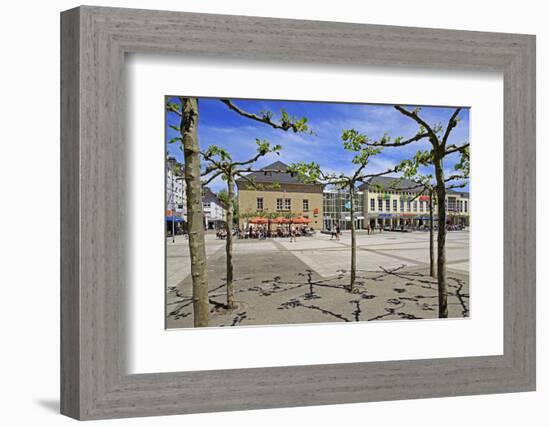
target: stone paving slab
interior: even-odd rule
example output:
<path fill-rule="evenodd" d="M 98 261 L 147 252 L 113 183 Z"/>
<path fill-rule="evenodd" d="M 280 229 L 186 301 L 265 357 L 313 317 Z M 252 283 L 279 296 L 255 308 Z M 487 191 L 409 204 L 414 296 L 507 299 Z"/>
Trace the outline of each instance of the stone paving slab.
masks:
<path fill-rule="evenodd" d="M 186 277 L 191 274 L 191 268 L 189 254 L 188 241 L 182 236 L 177 236 L 176 243 L 172 243 L 170 239 L 166 246 L 166 259 L 167 263 L 166 276 L 166 283 L 167 287 L 175 286 Z M 207 257 L 211 256 L 225 246 L 225 242 L 221 240 L 217 240 L 213 239 L 213 236 L 208 236 L 206 248 Z"/>
<path fill-rule="evenodd" d="M 351 258 L 350 250 L 346 248 L 341 248 L 337 250 L 327 251 L 317 251 L 319 250 L 293 252 L 294 255 L 310 268 L 323 277 L 331 277 L 341 270 L 349 270 L 351 262 Z M 381 265 L 387 268 L 394 268 L 401 265 L 412 266 L 417 264 L 410 261 L 400 260 L 377 253 L 358 250 L 356 254 L 356 263 L 358 269 L 366 271 L 378 271 Z"/>
<path fill-rule="evenodd" d="M 415 261 L 419 264 L 429 264 L 429 251 L 428 247 L 424 248 L 417 248 L 405 249 L 395 249 L 389 250 L 385 248 L 371 248 L 378 253 L 406 260 Z M 456 261 L 463 261 L 466 255 L 465 255 L 463 250 L 458 248 L 447 248 L 446 253 L 446 257 L 449 264 Z"/>
<path fill-rule="evenodd" d="M 317 236 L 313 237 L 306 237 L 300 238 L 295 242 L 290 242 L 289 239 L 275 239 L 274 241 L 283 248 L 287 250 L 294 251 L 317 250 L 322 249 L 340 249 L 341 247 L 340 243 L 336 240 L 329 237 L 322 238 L 326 236 Z"/>
<path fill-rule="evenodd" d="M 468 274 L 470 269 L 470 263 L 468 262 L 460 262 L 456 263 L 449 263 L 447 264 L 447 268 L 448 270 L 459 271 Z"/>
<path fill-rule="evenodd" d="M 233 247 L 234 254 L 247 254 L 254 255 L 258 253 L 267 252 L 274 252 L 279 250 L 273 241 L 269 240 L 265 240 L 261 241 L 254 241 L 247 244 L 238 244 L 241 242 L 237 242 Z"/>

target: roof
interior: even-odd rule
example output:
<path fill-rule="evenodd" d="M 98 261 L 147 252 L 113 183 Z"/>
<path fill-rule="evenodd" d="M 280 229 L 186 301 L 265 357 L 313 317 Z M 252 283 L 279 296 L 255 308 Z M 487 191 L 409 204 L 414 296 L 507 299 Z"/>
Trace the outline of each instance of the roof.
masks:
<path fill-rule="evenodd" d="M 167 158 L 166 163 L 166 170 L 169 171 L 173 171 L 175 170 L 177 175 L 183 177 L 185 173 L 185 165 L 182 163 L 178 162 L 175 158 L 171 156 Z"/>
<path fill-rule="evenodd" d="M 387 177 L 381 176 L 379 177 L 373 177 L 359 187 L 360 190 L 366 190 L 369 186 L 373 185 L 377 185 L 381 186 L 383 190 L 397 191 L 401 190 L 414 192 L 415 189 L 420 190 L 423 188 L 417 184 L 413 181 L 408 179 L 404 179 L 393 177 Z M 451 190 L 447 190 L 447 194 L 453 194 L 465 198 L 469 198 L 469 192 L 461 191 Z M 395 183 L 394 187 L 391 183 Z"/>
<path fill-rule="evenodd" d="M 216 203 L 220 205 L 223 203 L 219 200 L 219 199 L 216 194 L 212 192 L 209 187 L 204 187 L 203 190 L 203 195 L 202 199 L 203 203 Z"/>
<path fill-rule="evenodd" d="M 392 177 L 387 177 L 382 176 L 378 177 L 373 177 L 359 187 L 360 190 L 364 190 L 368 188 L 373 185 L 381 186 L 385 190 L 402 190 L 413 191 L 422 189 L 423 188 L 413 181 L 408 179 L 403 179 Z"/>
<path fill-rule="evenodd" d="M 273 183 L 275 182 L 281 184 L 305 184 L 299 180 L 297 174 L 289 172 L 286 172 L 289 166 L 281 161 L 278 161 L 266 166 L 259 171 L 248 173 L 247 178 L 257 183 Z M 240 182 L 247 181 L 243 177 L 238 177 L 235 182 Z M 282 171 L 280 173 L 275 171 Z"/>
<path fill-rule="evenodd" d="M 463 198 L 469 198 L 469 192 L 461 191 L 457 191 L 450 189 L 452 190 L 447 190 L 447 194 L 451 194 L 456 195 Z"/>

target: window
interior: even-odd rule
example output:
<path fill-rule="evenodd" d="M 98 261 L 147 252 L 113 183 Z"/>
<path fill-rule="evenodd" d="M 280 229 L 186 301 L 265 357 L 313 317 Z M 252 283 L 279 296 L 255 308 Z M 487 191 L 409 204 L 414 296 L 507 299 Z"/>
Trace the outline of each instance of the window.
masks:
<path fill-rule="evenodd" d="M 283 199 L 281 198 L 277 198 L 276 203 L 276 209 L 279 211 L 283 210 Z"/>
<path fill-rule="evenodd" d="M 404 212 L 404 200 L 400 200 L 400 212 Z"/>
<path fill-rule="evenodd" d="M 262 211 L 264 209 L 263 198 L 264 197 L 258 197 L 257 200 L 257 210 Z"/>
<path fill-rule="evenodd" d="M 468 212 L 468 201 L 465 200 L 464 203 L 464 212 Z"/>
<path fill-rule="evenodd" d="M 419 204 L 419 208 L 420 212 L 424 212 L 424 201 L 420 201 Z"/>
<path fill-rule="evenodd" d="M 413 204 L 413 211 L 416 212 L 417 212 L 417 201 L 414 201 Z"/>
<path fill-rule="evenodd" d="M 387 199 L 385 205 L 386 211 L 389 212 L 390 210 L 390 201 L 391 200 Z"/>
<path fill-rule="evenodd" d="M 393 201 L 393 211 L 396 212 L 397 212 L 397 201 L 395 198 Z"/>
<path fill-rule="evenodd" d="M 373 212 L 375 209 L 375 200 L 376 199 L 372 198 L 370 200 L 370 208 Z"/>
<path fill-rule="evenodd" d="M 380 199 L 378 201 L 378 210 L 381 211 L 383 210 L 383 201 L 384 200 Z"/>
<path fill-rule="evenodd" d="M 205 202 L 204 204 L 203 202 L 203 207 L 206 208 L 210 208 L 211 205 L 210 202 Z"/>
<path fill-rule="evenodd" d="M 303 199 L 303 211 L 305 212 L 309 211 L 309 200 L 307 199 Z"/>
<path fill-rule="evenodd" d="M 291 209 L 291 200 L 290 198 L 286 198 L 285 200 L 284 198 L 285 204 L 285 210 L 286 210 L 290 211 Z"/>
<path fill-rule="evenodd" d="M 409 201 L 407 201 L 407 212 L 411 212 L 411 202 Z"/>
<path fill-rule="evenodd" d="M 455 212 L 457 209 L 456 202 L 456 198 L 454 197 L 449 197 L 447 201 L 448 201 L 448 203 L 447 207 L 450 212 Z"/>

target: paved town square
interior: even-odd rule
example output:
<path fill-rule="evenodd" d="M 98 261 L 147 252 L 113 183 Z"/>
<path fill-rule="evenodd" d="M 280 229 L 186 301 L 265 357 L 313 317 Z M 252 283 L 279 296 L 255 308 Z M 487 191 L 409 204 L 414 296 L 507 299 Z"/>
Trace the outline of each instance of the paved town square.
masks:
<path fill-rule="evenodd" d="M 208 265 L 210 316 L 210 327 L 283 324 L 438 318 L 437 280 L 429 276 L 429 233 L 425 231 L 398 232 L 385 231 L 369 234 L 362 230 L 357 232 L 357 293 L 348 293 L 351 237 L 349 231 L 344 231 L 339 241 L 319 231 L 312 236 L 304 236 L 291 243 L 288 238 L 240 239 L 234 241 L 234 283 L 237 308 L 229 311 L 225 309 L 225 240 L 218 239 L 212 230 L 206 234 Z M 175 240 L 167 239 L 167 295 L 166 328 L 193 328 L 192 283 L 191 279 L 188 241 L 184 236 L 177 236 Z M 446 248 L 449 318 L 468 317 L 469 311 L 469 231 L 452 231 L 447 234 Z"/>

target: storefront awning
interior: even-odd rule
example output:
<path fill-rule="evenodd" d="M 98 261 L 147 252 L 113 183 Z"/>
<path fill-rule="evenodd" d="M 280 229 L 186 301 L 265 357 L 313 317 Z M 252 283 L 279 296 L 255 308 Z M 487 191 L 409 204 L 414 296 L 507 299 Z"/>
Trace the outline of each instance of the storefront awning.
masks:
<path fill-rule="evenodd" d="M 166 221 L 183 222 L 185 222 L 184 218 L 178 217 L 167 216 L 166 219 Z"/>

